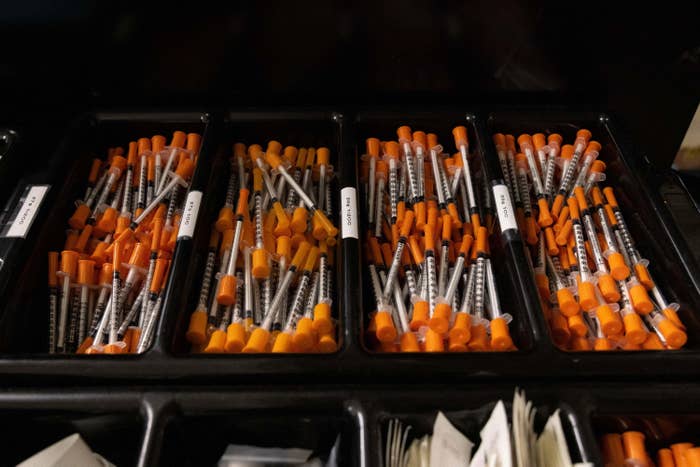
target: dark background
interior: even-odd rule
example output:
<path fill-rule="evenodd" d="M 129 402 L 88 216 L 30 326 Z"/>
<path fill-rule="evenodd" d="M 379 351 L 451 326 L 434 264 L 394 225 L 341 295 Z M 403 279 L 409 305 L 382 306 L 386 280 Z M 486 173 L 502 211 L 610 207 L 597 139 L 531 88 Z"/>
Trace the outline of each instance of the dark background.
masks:
<path fill-rule="evenodd" d="M 338 109 L 357 105 L 427 106 L 436 104 L 488 109 L 503 105 L 557 106 L 605 111 L 619 118 L 650 160 L 660 167 L 669 167 L 700 98 L 700 38 L 697 12 L 687 5 L 653 2 L 649 6 L 545 1 L 380 1 L 278 2 L 235 2 L 215 12 L 207 2 L 189 2 L 184 6 L 119 2 L 5 2 L 0 12 L 0 87 L 3 91 L 0 122 L 59 126 L 65 117 L 93 107 L 165 106 L 202 108 L 242 106 L 331 106 Z"/>

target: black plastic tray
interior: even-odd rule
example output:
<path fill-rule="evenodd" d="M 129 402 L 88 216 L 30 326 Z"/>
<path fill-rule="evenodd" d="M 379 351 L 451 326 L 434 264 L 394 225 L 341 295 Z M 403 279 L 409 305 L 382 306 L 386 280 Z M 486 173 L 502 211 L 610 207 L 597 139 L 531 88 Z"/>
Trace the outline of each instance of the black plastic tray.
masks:
<path fill-rule="evenodd" d="M 197 132 L 203 135 L 202 150 L 194 176 L 195 180 L 209 174 L 208 148 L 211 135 L 208 115 L 196 112 L 174 113 L 109 112 L 85 115 L 72 123 L 65 138 L 54 153 L 42 161 L 39 156 L 37 166 L 45 168 L 17 182 L 14 199 L 18 197 L 28 185 L 46 184 L 50 187 L 25 238 L 0 238 L 0 248 L 7 267 L 1 270 L 0 284 L 7 286 L 0 290 L 0 323 L 1 349 L 0 366 L 11 372 L 12 368 L 32 372 L 41 367 L 45 369 L 52 368 L 53 362 L 62 361 L 57 369 L 64 365 L 80 374 L 90 374 L 90 370 L 80 369 L 85 356 L 67 355 L 49 355 L 46 348 L 48 313 L 47 264 L 47 254 L 49 250 L 59 251 L 63 248 L 66 223 L 74 207 L 72 201 L 81 197 L 91 158 L 95 155 L 104 156 L 108 145 L 126 145 L 130 138 L 174 131 L 178 129 Z M 123 357 L 131 360 L 139 357 Z"/>
<path fill-rule="evenodd" d="M 19 241 L 14 254 L 22 260 L 11 266 L 22 270 L 0 311 L 0 333 L 8 351 L 0 355 L 0 376 L 18 385 L 62 383 L 60 377 L 71 377 L 76 384 L 94 383 L 105 384 L 166 381 L 183 383 L 255 385 L 265 382 L 331 384 L 335 383 L 392 384 L 415 382 L 417 378 L 447 379 L 452 382 L 545 381 L 571 380 L 604 376 L 615 381 L 641 377 L 654 380 L 697 375 L 699 323 L 693 313 L 700 301 L 692 272 L 694 265 L 676 250 L 683 250 L 660 202 L 644 187 L 645 175 L 637 165 L 631 165 L 607 119 L 594 114 L 562 113 L 499 113 L 486 120 L 465 112 L 438 108 L 418 111 L 366 111 L 342 114 L 331 110 L 247 110 L 209 115 L 198 113 L 97 114 L 75 126 L 49 162 L 50 170 L 33 176 L 33 180 L 55 184 L 27 238 Z M 363 284 L 360 239 L 340 239 L 336 265 L 334 309 L 341 323 L 338 352 L 331 354 L 305 354 L 240 356 L 187 354 L 182 336 L 192 310 L 191 295 L 198 286 L 202 247 L 207 239 L 209 226 L 222 201 L 215 193 L 222 183 L 221 163 L 229 156 L 231 141 L 256 141 L 274 134 L 285 142 L 300 140 L 289 133 L 309 127 L 318 143 L 328 143 L 333 149 L 339 188 L 358 187 L 358 165 L 366 136 L 392 137 L 400 124 L 438 132 L 446 147 L 451 148 L 451 128 L 459 123 L 468 126 L 471 151 L 487 156 L 474 161 L 493 184 L 501 178 L 489 133 L 492 128 L 507 131 L 555 128 L 566 135 L 578 126 L 587 126 L 604 145 L 609 164 L 608 173 L 621 189 L 618 197 L 625 212 L 645 212 L 644 223 L 635 215 L 626 215 L 642 252 L 652 260 L 651 270 L 669 299 L 681 302 L 681 316 L 689 327 L 689 341 L 685 350 L 663 352 L 575 353 L 558 351 L 550 340 L 520 235 L 512 230 L 493 236 L 491 242 L 504 309 L 516 317 L 511 331 L 520 351 L 503 353 L 385 354 L 370 352 L 363 344 L 364 314 L 371 310 L 369 292 Z M 64 225 L 71 204 L 56 200 L 73 199 L 79 174 L 74 165 L 64 165 L 64 161 L 84 162 L 92 149 L 103 150 L 100 144 L 115 144 L 113 136 L 122 131 L 168 131 L 188 123 L 204 134 L 202 151 L 191 189 L 205 191 L 193 239 L 178 240 L 166 294 L 166 303 L 152 348 L 138 356 L 53 356 L 43 353 L 46 314 L 45 255 L 55 239 L 53 225 Z M 17 296 L 31 293 L 24 306 L 18 306 Z M 336 215 L 341 211 L 336 198 Z M 651 238 L 655 249 L 648 249 Z"/>
<path fill-rule="evenodd" d="M 10 444 L 2 462 L 16 462 L 74 432 L 80 433 L 92 449 L 118 465 L 214 465 L 229 443 L 269 446 L 308 448 L 324 458 L 339 435 L 339 466 L 380 466 L 388 417 L 397 417 L 430 432 L 437 410 L 443 410 L 453 423 L 474 440 L 478 440 L 478 430 L 488 416 L 495 400 L 502 397 L 505 403 L 512 399 L 512 387 L 501 385 L 487 391 L 453 387 L 445 393 L 446 399 L 437 400 L 430 395 L 440 388 L 428 386 L 426 391 L 404 390 L 401 397 L 388 400 L 380 392 L 363 390 L 308 389 L 300 392 L 293 387 L 255 388 L 245 391 L 222 387 L 199 390 L 182 388 L 170 391 L 166 389 L 115 391 L 111 394 L 89 389 L 56 391 L 6 392 L 0 395 L 0 414 L 17 428 L 12 436 L 17 442 Z M 580 427 L 584 422 L 566 404 L 540 391 L 534 391 L 532 396 L 542 417 L 549 415 L 554 408 L 561 407 L 567 439 L 574 459 L 590 459 L 596 446 L 585 438 Z"/>
<path fill-rule="evenodd" d="M 584 378 L 588 375 L 603 375 L 611 377 L 643 377 L 654 376 L 675 377 L 696 375 L 700 356 L 700 321 L 695 311 L 700 309 L 700 288 L 698 284 L 698 269 L 657 190 L 654 174 L 638 153 L 631 152 L 628 144 L 614 126 L 607 115 L 595 113 L 546 111 L 505 111 L 492 113 L 488 117 L 484 139 L 488 139 L 488 150 L 492 158 L 496 158 L 491 136 L 492 132 L 511 133 L 515 136 L 525 133 L 544 132 L 558 132 L 569 142 L 579 128 L 588 128 L 593 134 L 593 138 L 602 144 L 601 159 L 607 164 L 605 185 L 614 186 L 618 201 L 641 255 L 650 260 L 650 272 L 667 299 L 681 304 L 680 316 L 687 328 L 688 342 L 684 348 L 676 351 L 592 352 L 563 352 L 552 346 L 541 346 L 541 358 L 557 369 L 559 375 Z M 520 251 L 514 251 L 518 265 L 525 265 L 527 273 L 522 275 L 522 293 L 537 297 L 530 263 L 523 260 L 524 252 L 521 246 Z M 535 299 L 539 315 L 543 316 L 539 299 Z"/>
<path fill-rule="evenodd" d="M 234 142 L 242 142 L 248 145 L 256 143 L 265 146 L 267 142 L 273 139 L 280 141 L 284 145 L 295 145 L 299 147 L 328 147 L 331 152 L 331 160 L 336 176 L 332 181 L 333 213 L 330 219 L 338 226 L 339 186 L 345 186 L 343 178 L 343 163 L 339 156 L 342 144 L 343 116 L 337 113 L 317 111 L 299 112 L 290 111 L 273 113 L 249 111 L 227 114 L 218 139 L 219 144 L 208 182 L 201 187 L 204 191 L 200 221 L 193 239 L 183 239 L 179 246 L 182 257 L 178 259 L 178 267 L 182 272 L 172 285 L 166 305 L 168 312 L 164 321 L 163 344 L 166 351 L 183 358 L 190 357 L 208 359 L 227 358 L 249 359 L 253 356 L 254 366 L 265 365 L 269 358 L 270 365 L 285 365 L 284 361 L 289 355 L 264 355 L 190 354 L 190 346 L 184 337 L 191 313 L 195 309 L 212 225 L 216 220 L 224 199 L 229 171 L 228 162 L 231 156 Z M 333 295 L 332 313 L 336 322 L 338 351 L 342 351 L 349 341 L 343 337 L 346 329 L 345 306 L 339 291 L 344 283 L 342 267 L 345 263 L 344 242 L 340 241 L 336 244 L 332 291 Z"/>
<path fill-rule="evenodd" d="M 344 388 L 291 386 L 287 385 L 240 387 L 214 386 L 208 388 L 182 387 L 134 387 L 106 392 L 100 387 L 67 388 L 58 390 L 31 388 L 3 391 L 0 395 L 0 416 L 13 427 L 1 465 L 11 465 L 74 432 L 79 432 L 93 449 L 119 465 L 213 465 L 229 443 L 307 448 L 324 457 L 340 434 L 340 466 L 381 466 L 388 420 L 395 417 L 412 427 L 411 437 L 430 433 L 437 412 L 442 411 L 454 425 L 474 442 L 478 442 L 478 433 L 497 400 L 503 400 L 509 413 L 514 387 L 508 383 L 498 383 L 487 386 L 453 384 L 448 387 L 426 382 L 422 385 L 361 387 L 355 385 Z M 688 408 L 687 401 L 700 398 L 700 386 L 691 383 L 683 386 L 683 398 L 678 397 L 678 384 L 652 383 L 630 389 L 628 384 L 604 383 L 563 384 L 548 387 L 528 383 L 521 386 L 538 411 L 535 426 L 537 431 L 553 410 L 560 409 L 563 428 L 572 460 L 602 465 L 598 442 L 600 434 L 634 428 L 646 432 L 648 449 L 653 449 L 679 441 L 699 442 L 697 432 L 700 414 Z M 666 420 L 665 429 L 653 436 L 649 421 Z"/>
<path fill-rule="evenodd" d="M 419 130 L 436 134 L 445 151 L 449 153 L 456 152 L 451 132 L 455 125 L 467 126 L 471 157 L 470 163 L 477 196 L 483 200 L 482 183 L 486 184 L 486 189 L 491 190 L 490 182 L 493 178 L 489 163 L 484 161 L 483 142 L 478 129 L 475 115 L 467 112 L 441 111 L 366 112 L 358 114 L 355 123 L 355 160 L 365 153 L 365 140 L 370 137 L 376 137 L 383 141 L 396 139 L 396 131 L 399 126 L 408 125 L 415 131 Z M 535 335 L 538 334 L 528 311 L 533 308 L 527 301 L 528 297 L 519 293 L 519 282 L 514 264 L 510 259 L 507 249 L 508 244 L 500 234 L 497 222 L 490 240 L 491 255 L 497 280 L 502 309 L 513 316 L 513 321 L 509 326 L 514 343 L 518 349 L 516 353 L 508 352 L 500 356 L 504 363 L 490 369 L 496 374 L 502 371 L 507 373 L 514 369 L 521 354 L 530 353 L 536 346 Z M 489 363 L 481 358 L 495 358 L 488 353 L 471 352 L 467 353 L 414 354 L 406 355 L 376 353 L 371 358 L 408 360 L 410 365 L 412 361 L 428 359 L 450 359 L 449 366 L 456 371 L 472 372 L 477 371 L 489 371 Z M 371 292 L 366 263 L 363 258 L 363 309 L 361 326 L 366 329 L 370 314 L 376 307 Z M 364 210 L 364 203 L 360 201 L 361 238 L 366 238 L 367 224 L 367 214 Z M 363 339 L 364 348 L 368 347 Z M 511 357 L 517 359 L 511 363 Z"/>

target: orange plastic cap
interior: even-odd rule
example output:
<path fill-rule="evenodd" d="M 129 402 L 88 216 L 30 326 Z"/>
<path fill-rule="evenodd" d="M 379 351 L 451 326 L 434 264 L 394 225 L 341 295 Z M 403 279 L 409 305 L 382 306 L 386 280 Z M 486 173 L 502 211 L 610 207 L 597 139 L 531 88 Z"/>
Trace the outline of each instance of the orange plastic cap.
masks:
<path fill-rule="evenodd" d="M 655 332 L 649 332 L 646 339 L 642 346 L 643 350 L 664 350 L 665 348 L 663 344 Z"/>
<path fill-rule="evenodd" d="M 225 275 L 221 277 L 218 285 L 217 302 L 222 305 L 228 306 L 234 304 L 236 300 L 237 281 L 234 275 Z"/>
<path fill-rule="evenodd" d="M 105 262 L 102 266 L 99 276 L 99 283 L 102 285 L 110 285 L 112 281 L 113 275 L 113 266 L 110 262 Z"/>
<path fill-rule="evenodd" d="M 560 146 L 563 140 L 562 136 L 556 133 L 555 133 L 548 135 L 548 143 L 552 144 L 553 143 L 554 143 Z"/>
<path fill-rule="evenodd" d="M 277 238 L 276 247 L 276 254 L 281 257 L 284 257 L 287 262 L 289 262 L 292 256 L 291 253 L 292 248 L 291 237 L 289 236 L 281 236 Z"/>
<path fill-rule="evenodd" d="M 629 292 L 632 305 L 635 310 L 636 311 L 641 314 L 649 314 L 653 310 L 654 306 L 644 286 L 640 284 L 635 284 L 629 288 Z"/>
<path fill-rule="evenodd" d="M 614 350 L 614 348 L 613 344 L 609 338 L 605 337 L 601 338 L 596 338 L 594 342 L 593 347 L 595 351 L 607 351 Z"/>
<path fill-rule="evenodd" d="M 574 152 L 574 148 L 575 149 L 573 145 L 568 145 L 568 144 L 562 146 L 561 153 L 560 155 L 562 159 L 569 160 L 573 157 Z"/>
<path fill-rule="evenodd" d="M 401 225 L 400 234 L 401 237 L 406 238 L 409 236 L 414 223 L 415 217 L 415 213 L 411 210 L 407 210 L 403 221 Z"/>
<path fill-rule="evenodd" d="M 298 150 L 296 147 L 292 146 L 286 146 L 283 151 L 283 156 L 290 164 L 294 165 L 297 163 L 298 155 Z"/>
<path fill-rule="evenodd" d="M 544 228 L 545 237 L 545 241 L 548 254 L 553 256 L 559 254 L 559 248 L 556 241 L 553 229 L 551 228 Z M 534 220 L 533 223 L 534 225 Z"/>
<path fill-rule="evenodd" d="M 657 467 L 676 467 L 673 457 L 672 451 L 667 448 L 662 448 L 657 451 Z M 700 463 L 697 465 L 700 466 Z"/>
<path fill-rule="evenodd" d="M 587 142 L 592 137 L 592 133 L 589 130 L 585 129 L 579 129 L 576 134 L 577 138 L 582 138 L 586 140 Z"/>
<path fill-rule="evenodd" d="M 222 232 L 233 228 L 233 209 L 225 205 L 220 211 L 216 222 L 215 227 L 217 231 Z"/>
<path fill-rule="evenodd" d="M 498 149 L 499 145 L 504 151 L 506 147 L 506 140 L 505 136 L 501 133 L 497 133 L 493 135 L 493 140 L 494 144 Z"/>
<path fill-rule="evenodd" d="M 584 211 L 584 210 L 588 209 L 588 203 L 586 199 L 585 194 L 583 187 L 579 186 L 578 186 L 574 188 L 574 194 L 580 211 Z"/>
<path fill-rule="evenodd" d="M 179 176 L 184 180 L 189 179 L 193 173 L 195 168 L 194 162 L 190 159 L 185 158 L 181 160 L 178 164 L 175 173 Z"/>
<path fill-rule="evenodd" d="M 560 194 L 557 194 L 552 204 L 551 211 L 551 215 L 555 216 L 559 216 L 565 201 L 564 195 Z"/>
<path fill-rule="evenodd" d="M 639 315 L 635 313 L 629 313 L 623 317 L 623 321 L 626 339 L 632 343 L 640 345 L 644 343 L 647 339 L 648 332 Z"/>
<path fill-rule="evenodd" d="M 580 308 L 579 304 L 576 301 L 572 292 L 567 288 L 563 288 L 558 290 L 556 294 L 559 306 L 562 313 L 566 316 L 571 316 L 575 315 L 579 312 Z"/>
<path fill-rule="evenodd" d="M 330 158 L 330 153 L 329 149 L 325 147 L 320 147 L 322 148 L 318 148 L 317 153 L 316 151 L 317 163 L 320 165 L 325 165 L 329 164 Z"/>
<path fill-rule="evenodd" d="M 524 151 L 526 146 L 532 146 L 533 142 L 532 141 L 532 137 L 528 134 L 521 134 L 517 139 L 518 144 L 520 147 L 521 151 L 525 152 Z"/>
<path fill-rule="evenodd" d="M 601 293 L 607 302 L 612 303 L 616 303 L 621 299 L 621 295 L 616 283 L 612 276 L 608 274 L 598 276 L 598 281 L 597 285 Z"/>
<path fill-rule="evenodd" d="M 450 319 L 452 312 L 451 306 L 446 303 L 438 303 L 435 307 L 433 312 L 433 316 L 429 319 L 429 327 L 434 331 L 439 334 L 443 335 L 448 332 Z"/>
<path fill-rule="evenodd" d="M 508 325 L 503 318 L 498 317 L 491 321 L 491 349 L 496 350 L 505 351 L 510 349 L 513 345 L 513 342 L 509 332 Z"/>
<path fill-rule="evenodd" d="M 269 277 L 270 273 L 270 267 L 268 259 L 268 252 L 264 248 L 253 250 L 252 257 L 252 272 L 253 276 L 257 279 L 264 279 Z"/>
<path fill-rule="evenodd" d="M 405 332 L 400 339 L 400 350 L 403 352 L 420 352 L 420 346 L 418 342 L 416 334 L 412 332 Z"/>
<path fill-rule="evenodd" d="M 294 347 L 301 352 L 306 352 L 312 349 L 314 345 L 314 338 L 313 321 L 307 317 L 302 317 L 297 323 L 295 332 L 292 339 Z"/>
<path fill-rule="evenodd" d="M 128 351 L 126 343 L 122 341 L 118 341 L 120 342 L 115 342 L 104 347 L 104 354 L 124 354 Z"/>
<path fill-rule="evenodd" d="M 552 336 L 552 338 L 557 345 L 561 346 L 565 345 L 569 341 L 571 337 L 571 333 L 568 325 L 568 321 L 561 313 L 557 311 L 553 311 L 550 321 L 550 325 Z"/>
<path fill-rule="evenodd" d="M 626 264 L 624 258 L 622 254 L 618 252 L 613 252 L 607 257 L 608 264 L 610 268 L 612 277 L 616 280 L 620 281 L 628 278 L 630 274 L 630 269 Z"/>
<path fill-rule="evenodd" d="M 76 209 L 73 215 L 69 219 L 68 224 L 72 229 L 81 230 L 85 227 L 86 222 L 90 215 L 91 211 L 89 207 L 84 204 L 80 204 Z"/>
<path fill-rule="evenodd" d="M 282 150 L 282 144 L 279 142 L 275 140 L 271 140 L 270 142 L 269 140 L 267 147 L 266 152 L 272 152 L 278 154 L 280 154 Z"/>
<path fill-rule="evenodd" d="M 686 450 L 684 454 L 686 462 L 687 467 L 700 467 L 700 447 L 693 447 Z M 660 462 L 658 467 L 665 467 Z"/>
<path fill-rule="evenodd" d="M 667 343 L 669 347 L 677 349 L 683 347 L 687 341 L 687 335 L 684 331 L 680 329 L 668 319 L 663 319 L 656 325 Z"/>
<path fill-rule="evenodd" d="M 78 265 L 78 274 L 77 283 L 84 285 L 90 285 L 92 282 L 94 274 L 95 262 L 91 260 L 79 260 Z"/>
<path fill-rule="evenodd" d="M 384 152 L 387 157 L 394 159 L 398 159 L 400 147 L 398 143 L 394 141 L 390 141 L 385 143 L 384 148 Z"/>
<path fill-rule="evenodd" d="M 623 448 L 626 460 L 636 460 L 645 464 L 648 456 L 644 445 L 645 437 L 643 433 L 635 431 L 626 431 L 622 435 Z"/>
<path fill-rule="evenodd" d="M 448 214 L 443 214 L 441 221 L 442 221 L 442 229 L 441 236 L 442 240 L 448 242 L 451 240 L 452 232 L 452 217 Z"/>
<path fill-rule="evenodd" d="M 397 129 L 397 134 L 399 141 L 411 141 L 412 136 L 411 133 L 411 128 L 408 126 L 402 126 Z"/>
<path fill-rule="evenodd" d="M 293 342 L 292 335 L 286 332 L 280 332 L 276 337 L 272 346 L 271 353 L 290 353 L 294 352 L 294 347 Z"/>
<path fill-rule="evenodd" d="M 378 157 L 380 152 L 381 144 L 379 139 L 375 138 L 368 138 L 366 141 L 366 150 L 369 155 L 374 157 Z"/>
<path fill-rule="evenodd" d="M 596 307 L 596 315 L 600 323 L 601 329 L 605 336 L 607 337 L 620 334 L 623 329 L 623 324 L 618 313 L 615 313 L 607 303 Z"/>
<path fill-rule="evenodd" d="M 320 353 L 330 353 L 335 352 L 338 348 L 338 346 L 333 333 L 324 334 L 320 335 L 318 339 L 317 350 Z"/>
<path fill-rule="evenodd" d="M 487 351 L 490 345 L 486 328 L 482 325 L 471 326 L 471 335 L 469 340 L 468 345 L 469 350 L 474 351 Z"/>
<path fill-rule="evenodd" d="M 202 310 L 196 310 L 191 315 L 188 329 L 186 333 L 186 338 L 188 342 L 198 345 L 204 343 L 206 339 L 206 331 L 208 316 L 206 312 Z"/>
<path fill-rule="evenodd" d="M 298 247 L 292 260 L 291 265 L 297 269 L 301 268 L 301 267 L 305 260 L 311 249 L 311 243 L 304 241 Z"/>
<path fill-rule="evenodd" d="M 148 138 L 140 138 L 137 142 L 138 150 L 138 154 L 141 155 L 145 153 L 146 152 L 151 150 L 151 140 Z"/>
<path fill-rule="evenodd" d="M 74 281 L 76 277 L 79 258 L 79 254 L 77 252 L 69 250 L 65 250 L 61 252 L 61 271 L 69 276 Z"/>
<path fill-rule="evenodd" d="M 466 344 L 470 340 L 471 334 L 471 316 L 467 313 L 459 312 L 455 314 L 454 323 L 448 334 L 450 342 L 460 344 Z"/>
<path fill-rule="evenodd" d="M 460 343 L 455 341 L 448 337 L 448 347 L 449 352 L 457 353 L 462 352 L 467 352 L 470 350 L 469 349 L 465 343 Z"/>
<path fill-rule="evenodd" d="M 268 164 L 274 169 L 277 169 L 282 163 L 282 158 L 277 153 L 271 152 L 269 152 L 269 151 L 265 153 L 265 159 Z"/>
<path fill-rule="evenodd" d="M 304 262 L 303 269 L 307 271 L 313 271 L 317 260 L 320 253 L 320 249 L 314 246 L 310 250 Z"/>
<path fill-rule="evenodd" d="M 436 134 L 432 133 L 429 133 L 425 136 L 427 136 L 427 147 L 430 149 L 435 147 L 439 145 L 438 138 Z"/>
<path fill-rule="evenodd" d="M 588 154 L 592 152 L 600 153 L 601 147 L 600 143 L 596 141 L 589 141 L 589 142 L 584 152 L 584 155 Z"/>
<path fill-rule="evenodd" d="M 668 307 L 662 310 L 662 314 L 673 323 L 680 329 L 685 330 L 685 326 L 680 319 L 677 313 L 673 308 Z"/>
<path fill-rule="evenodd" d="M 579 282 L 578 287 L 579 303 L 584 311 L 589 311 L 593 309 L 598 305 L 598 301 L 596 296 L 595 287 L 591 282 Z"/>
<path fill-rule="evenodd" d="M 305 232 L 307 230 L 308 220 L 308 214 L 307 210 L 303 207 L 298 207 L 294 210 L 290 224 L 292 231 L 298 234 Z"/>
<path fill-rule="evenodd" d="M 558 233 L 555 240 L 557 245 L 562 246 L 566 246 L 573 230 L 573 223 L 569 218 L 564 224 Z"/>
<path fill-rule="evenodd" d="M 618 203 L 614 193 L 613 188 L 608 186 L 603 189 L 603 193 L 609 205 L 613 207 L 618 207 Z"/>
<path fill-rule="evenodd" d="M 413 312 L 412 319 L 410 323 L 410 329 L 415 332 L 419 330 L 422 327 L 428 326 L 429 312 L 429 305 L 427 301 L 416 301 L 413 306 Z"/>
<path fill-rule="evenodd" d="M 58 270 L 58 252 L 52 251 L 48 255 L 48 284 L 50 287 L 54 287 L 57 285 L 58 281 L 56 273 Z"/>
<path fill-rule="evenodd" d="M 654 287 L 654 283 L 649 272 L 647 268 L 643 263 L 640 262 L 634 265 L 635 273 L 640 283 L 648 289 L 652 289 Z"/>
<path fill-rule="evenodd" d="M 573 336 L 580 338 L 585 337 L 587 333 L 587 327 L 581 313 L 578 313 L 574 315 L 567 318 L 567 325 L 569 330 Z"/>
<path fill-rule="evenodd" d="M 319 210 L 315 210 L 313 216 L 313 220 L 321 226 L 323 230 L 323 236 L 315 231 L 313 237 L 318 240 L 324 240 L 326 236 L 331 237 L 336 237 L 338 233 L 338 230 L 323 212 Z"/>
<path fill-rule="evenodd" d="M 111 164 L 111 169 L 116 169 L 120 171 L 120 172 L 124 170 L 127 166 L 127 159 L 121 156 L 116 156 L 112 159 Z"/>
<path fill-rule="evenodd" d="M 468 144 L 467 128 L 464 126 L 456 126 L 452 131 L 454 139 L 455 145 L 458 149 L 462 144 Z"/>
<path fill-rule="evenodd" d="M 537 133 L 532 136 L 532 140 L 536 150 L 538 150 L 544 146 L 546 145 L 546 139 L 544 134 L 540 133 Z"/>
<path fill-rule="evenodd" d="M 169 260 L 164 258 L 157 258 L 156 263 L 152 279 L 150 286 L 150 291 L 154 293 L 158 293 L 161 288 L 165 278 L 169 264 Z M 115 249 L 115 255 L 117 250 Z"/>
<path fill-rule="evenodd" d="M 553 218 L 550 212 L 548 204 L 546 198 L 541 198 L 537 201 L 539 209 L 539 213 L 538 224 L 543 228 L 551 226 L 553 223 Z"/>
<path fill-rule="evenodd" d="M 475 248 L 478 253 L 488 253 L 488 229 L 482 226 L 478 228 L 476 235 L 476 243 Z"/>
<path fill-rule="evenodd" d="M 445 348 L 444 343 L 442 336 L 431 329 L 427 329 L 425 336 L 425 352 L 444 352 Z"/>
<path fill-rule="evenodd" d="M 584 337 L 573 337 L 571 343 L 571 351 L 581 351 L 583 352 L 592 350 L 592 345 L 588 338 Z"/>
<path fill-rule="evenodd" d="M 270 338 L 270 333 L 268 330 L 261 328 L 256 328 L 251 334 L 246 345 L 242 350 L 243 353 L 261 353 L 265 352 Z"/>
<path fill-rule="evenodd" d="M 676 466 L 682 467 L 686 467 L 687 463 L 686 464 L 685 453 L 693 447 L 692 443 L 683 442 L 685 443 L 678 443 L 670 445 L 670 448 L 672 452 Z"/>
<path fill-rule="evenodd" d="M 415 142 L 424 148 L 428 147 L 427 146 L 427 135 L 422 131 L 414 131 L 413 134 L 413 141 Z"/>
<path fill-rule="evenodd" d="M 575 197 L 571 197 L 567 199 L 567 204 L 569 208 L 569 214 L 572 220 L 576 220 L 580 219 L 580 212 L 578 203 Z"/>
<path fill-rule="evenodd" d="M 376 336 L 379 341 L 385 343 L 394 342 L 398 335 L 391 315 L 392 314 L 386 311 L 378 311 L 375 316 L 376 328 Z"/>
<path fill-rule="evenodd" d="M 165 136 L 159 135 L 154 135 L 151 139 L 152 151 L 155 153 L 159 152 L 164 149 L 166 141 L 166 140 Z M 183 138 L 183 142 L 184 144 L 184 140 Z"/>
<path fill-rule="evenodd" d="M 202 352 L 206 353 L 224 353 L 225 349 L 226 337 L 226 332 L 217 329 L 217 330 L 213 332 L 207 345 Z"/>
<path fill-rule="evenodd" d="M 622 445 L 622 439 L 620 435 L 616 433 L 612 433 L 608 434 L 604 434 L 601 440 L 603 460 L 604 465 L 612 467 L 613 466 L 620 466 L 624 465 L 625 457 Z"/>
<path fill-rule="evenodd" d="M 506 142 L 506 146 L 509 152 L 515 153 L 515 139 L 513 135 L 507 134 L 505 136 Z"/>
<path fill-rule="evenodd" d="M 333 324 L 331 316 L 331 308 L 329 303 L 322 302 L 317 304 L 314 308 L 314 316 L 312 326 L 313 330 L 320 334 L 325 334 L 330 333 L 333 327 Z"/>
<path fill-rule="evenodd" d="M 606 168 L 606 164 L 602 161 L 598 159 L 596 159 L 591 166 L 591 167 L 590 171 L 594 173 L 601 173 L 605 172 Z"/>
<path fill-rule="evenodd" d="M 239 322 L 237 323 L 233 323 L 228 326 L 226 334 L 226 341 L 224 345 L 224 349 L 226 353 L 238 353 L 242 351 L 246 343 L 246 333 L 244 325 Z"/>
<path fill-rule="evenodd" d="M 599 187 L 594 185 L 593 187 L 592 187 L 590 192 L 595 206 L 600 206 L 604 204 L 604 201 L 602 193 Z"/>

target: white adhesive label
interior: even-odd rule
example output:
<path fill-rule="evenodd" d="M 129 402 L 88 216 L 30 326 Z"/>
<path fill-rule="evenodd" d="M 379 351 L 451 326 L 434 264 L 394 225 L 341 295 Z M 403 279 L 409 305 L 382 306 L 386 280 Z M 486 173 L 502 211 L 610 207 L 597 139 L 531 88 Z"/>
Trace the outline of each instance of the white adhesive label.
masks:
<path fill-rule="evenodd" d="M 493 193 L 500 226 L 502 232 L 511 229 L 517 229 L 517 223 L 513 206 L 507 186 L 503 184 L 493 186 Z"/>
<path fill-rule="evenodd" d="M 49 186 L 32 186 L 29 190 L 15 218 L 5 236 L 8 237 L 17 237 L 24 238 L 26 235 L 38 211 L 42 201 L 49 189 Z"/>
<path fill-rule="evenodd" d="M 202 192 L 195 190 L 189 192 L 184 207 L 177 239 L 186 238 L 192 238 L 195 228 L 202 197 Z"/>
<path fill-rule="evenodd" d="M 346 187 L 341 190 L 341 234 L 343 239 L 348 238 L 352 238 L 359 239 L 359 231 L 357 213 L 357 200 L 356 189 L 352 187 Z"/>

